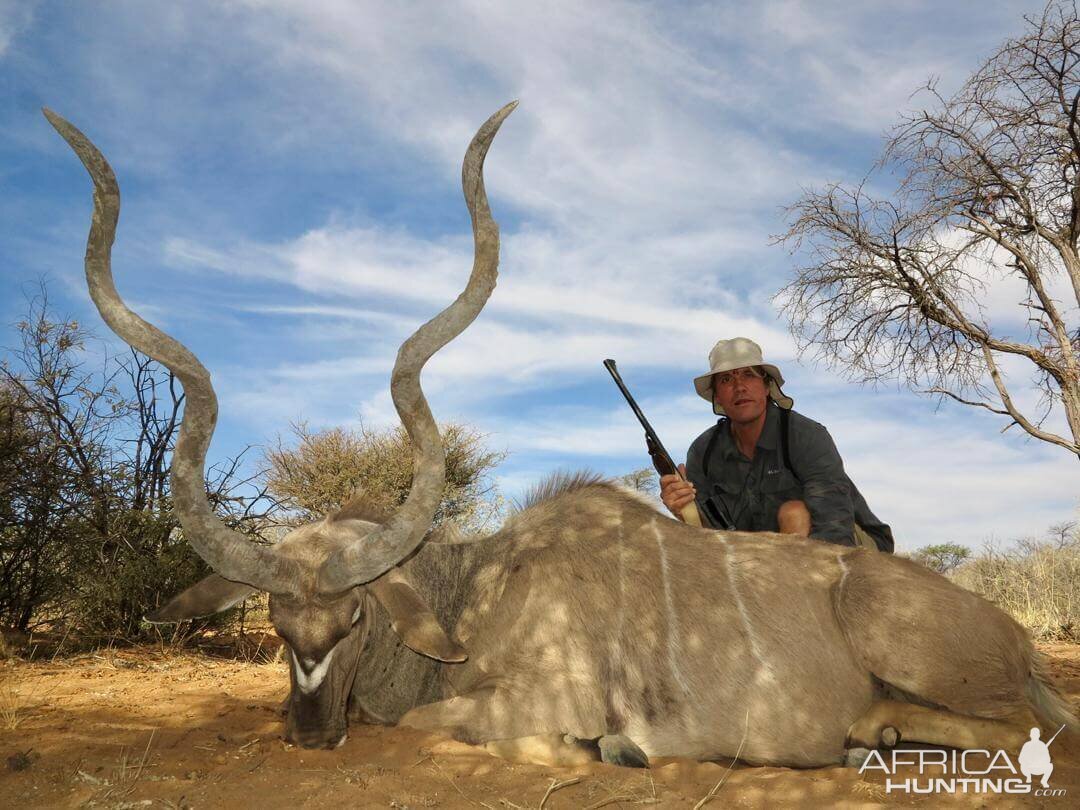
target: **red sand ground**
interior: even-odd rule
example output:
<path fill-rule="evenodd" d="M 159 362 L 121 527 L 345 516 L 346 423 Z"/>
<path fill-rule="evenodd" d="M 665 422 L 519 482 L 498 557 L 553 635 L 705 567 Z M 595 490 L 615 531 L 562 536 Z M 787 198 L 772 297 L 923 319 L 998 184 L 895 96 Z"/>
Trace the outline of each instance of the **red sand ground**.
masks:
<path fill-rule="evenodd" d="M 508 808 L 693 807 L 724 779 L 709 807 L 874 807 L 884 805 L 1063 808 L 1080 806 L 1080 739 L 1064 734 L 1052 746 L 1055 767 L 1050 786 L 1068 791 L 1055 799 L 886 795 L 883 778 L 839 767 L 805 770 L 735 766 L 670 759 L 654 761 L 650 770 L 624 769 L 598 764 L 571 770 L 508 763 L 477 749 L 441 737 L 404 729 L 363 726 L 351 728 L 349 741 L 336 751 L 303 751 L 284 745 L 277 707 L 289 688 L 285 664 L 254 664 L 142 648 L 39 663 L 0 662 L 0 807 L 307 808 Z M 1080 645 L 1056 644 L 1041 647 L 1052 657 L 1055 679 L 1075 706 L 1080 706 Z"/>

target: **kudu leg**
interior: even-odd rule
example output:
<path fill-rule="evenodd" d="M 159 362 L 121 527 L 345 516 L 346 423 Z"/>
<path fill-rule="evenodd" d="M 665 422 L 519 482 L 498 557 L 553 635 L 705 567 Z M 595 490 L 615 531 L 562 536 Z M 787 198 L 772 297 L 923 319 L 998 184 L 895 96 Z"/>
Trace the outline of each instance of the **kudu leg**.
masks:
<path fill-rule="evenodd" d="M 1018 751 L 1027 740 L 1030 729 L 1037 724 L 1033 716 L 1019 717 L 1009 720 L 978 718 L 893 700 L 878 700 L 848 729 L 847 748 L 892 748 L 900 741 L 946 746 L 961 749 L 974 749 Z"/>
<path fill-rule="evenodd" d="M 494 736 L 488 718 L 493 714 L 492 705 L 504 702 L 496 699 L 494 689 L 486 689 L 415 707 L 404 714 L 398 721 L 399 725 L 431 731 L 444 731 L 459 741 L 477 745 Z"/>
<path fill-rule="evenodd" d="M 634 742 L 624 735 L 606 735 L 591 739 L 584 739 L 558 732 L 508 739 L 494 740 L 484 744 L 484 749 L 501 758 L 520 763 L 564 767 L 598 761 L 626 767 L 648 767 L 648 757 Z"/>
<path fill-rule="evenodd" d="M 519 763 L 564 767 L 599 761 L 629 767 L 648 767 L 648 756 L 629 738 L 619 734 L 579 737 L 562 730 L 541 730 L 542 721 L 522 716 L 520 702 L 513 702 L 494 688 L 479 691 L 416 707 L 400 718 L 399 724 L 425 730 L 446 732 L 459 741 L 479 745 L 495 756 Z"/>

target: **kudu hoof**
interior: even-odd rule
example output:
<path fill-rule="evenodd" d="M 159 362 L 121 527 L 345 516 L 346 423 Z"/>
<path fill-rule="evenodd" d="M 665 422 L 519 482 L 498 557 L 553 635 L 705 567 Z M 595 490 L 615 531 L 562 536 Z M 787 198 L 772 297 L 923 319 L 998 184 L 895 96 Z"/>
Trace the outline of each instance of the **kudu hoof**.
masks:
<path fill-rule="evenodd" d="M 606 735 L 601 737 L 596 741 L 599 748 L 601 760 L 606 763 L 626 767 L 645 768 L 649 766 L 648 757 L 637 744 L 624 735 Z"/>
<path fill-rule="evenodd" d="M 871 750 L 866 748 L 858 747 L 846 749 L 842 763 L 845 767 L 856 768 L 861 768 L 871 754 Z"/>

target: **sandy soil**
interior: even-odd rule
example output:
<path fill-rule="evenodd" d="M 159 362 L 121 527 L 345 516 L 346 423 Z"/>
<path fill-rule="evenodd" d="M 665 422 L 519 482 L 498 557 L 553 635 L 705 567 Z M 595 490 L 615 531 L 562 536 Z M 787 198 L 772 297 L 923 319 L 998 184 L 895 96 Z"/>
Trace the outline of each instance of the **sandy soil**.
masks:
<path fill-rule="evenodd" d="M 351 728 L 349 741 L 336 751 L 300 751 L 284 744 L 277 707 L 289 687 L 284 663 L 255 664 L 139 648 L 44 662 L 7 661 L 0 664 L 0 768 L 0 807 L 153 807 L 176 808 L 256 807 L 509 808 L 692 807 L 713 791 L 710 807 L 1009 806 L 1060 808 L 1080 806 L 1080 739 L 1063 734 L 1052 746 L 1055 767 L 1050 786 L 1068 791 L 1062 798 L 886 795 L 883 778 L 839 767 L 808 770 L 735 766 L 670 759 L 654 761 L 650 770 L 621 769 L 600 763 L 570 770 L 515 764 L 491 757 L 482 750 L 428 734 L 403 729 L 365 726 Z M 1074 705 L 1080 707 L 1080 645 L 1043 645 L 1052 657 L 1055 677 Z"/>

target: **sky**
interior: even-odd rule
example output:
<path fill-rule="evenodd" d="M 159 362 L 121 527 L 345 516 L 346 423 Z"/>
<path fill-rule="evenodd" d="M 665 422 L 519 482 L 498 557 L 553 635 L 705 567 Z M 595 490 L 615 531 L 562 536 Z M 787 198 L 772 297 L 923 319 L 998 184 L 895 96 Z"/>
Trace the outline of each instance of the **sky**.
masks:
<path fill-rule="evenodd" d="M 740 335 L 755 339 L 782 370 L 797 410 L 827 426 L 854 481 L 906 551 L 931 543 L 1004 544 L 1079 517 L 1077 460 L 1062 449 L 1026 438 L 993 414 L 921 396 L 890 382 L 865 387 L 799 353 L 774 296 L 801 261 L 773 238 L 785 230 L 785 209 L 806 189 L 863 180 L 900 115 L 924 101 L 915 92 L 934 76 L 947 93 L 1044 4 L 1040 2 L 558 2 L 363 2 L 353 0 L 60 3 L 0 0 L 0 345 L 11 346 L 29 293 L 45 278 L 56 311 L 78 319 L 118 348 L 89 302 L 81 270 L 92 192 L 86 172 L 39 112 L 46 105 L 82 129 L 110 159 L 124 200 L 112 264 L 118 287 L 133 308 L 189 346 L 212 372 L 222 412 L 209 461 L 271 443 L 299 419 L 316 428 L 394 423 L 387 382 L 398 343 L 456 296 L 472 266 L 471 232 L 460 188 L 460 161 L 476 127 L 508 100 L 521 100 L 490 148 L 484 179 L 502 238 L 499 285 L 477 323 L 430 362 L 422 380 L 437 419 L 471 424 L 508 455 L 495 478 L 510 499 L 554 471 L 585 468 L 616 476 L 648 465 L 640 429 L 600 363 L 610 356 L 676 460 L 715 417 L 691 387 L 715 340 Z M 1015 316 L 1015 299 L 1001 287 L 990 289 L 990 305 Z M 1064 431 L 1064 416 L 1052 413 L 1049 425 Z"/>

